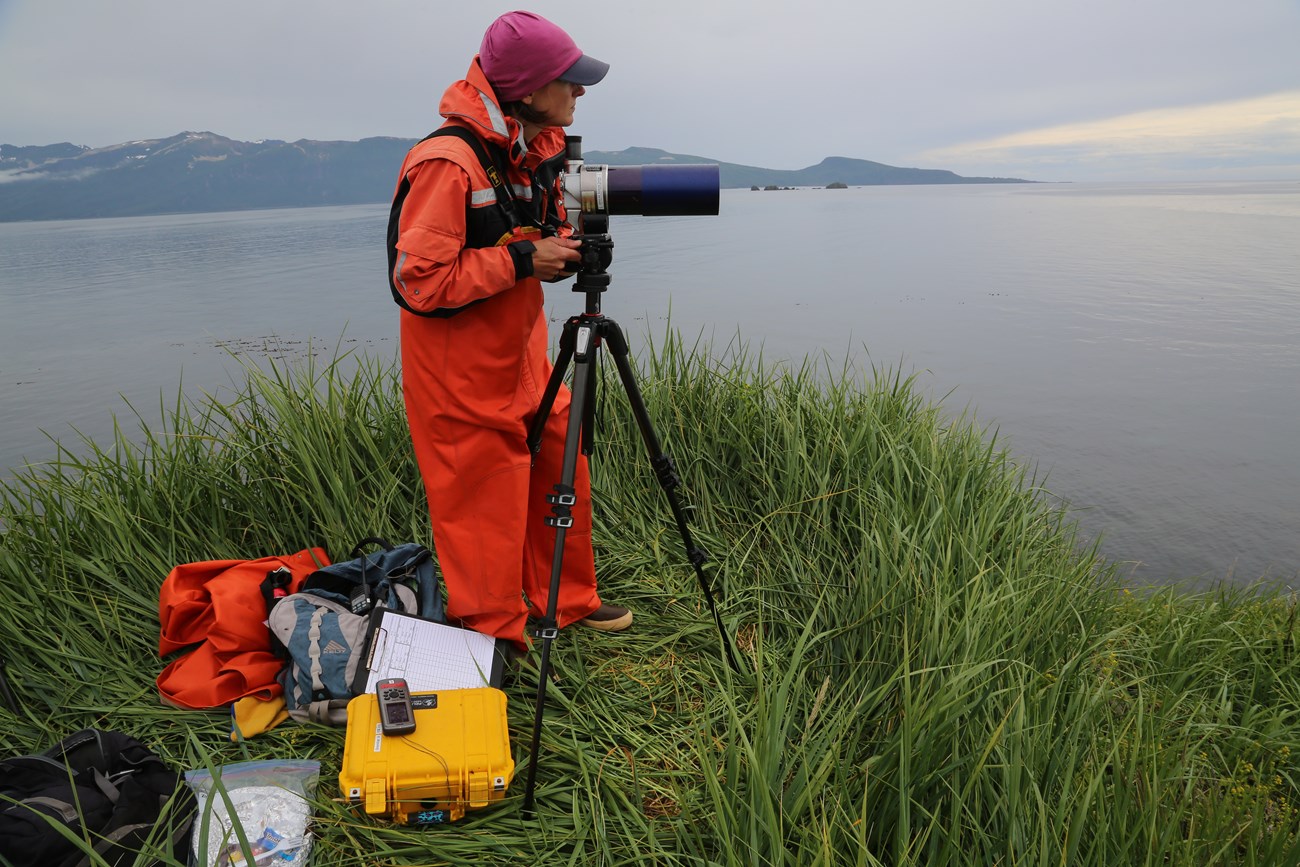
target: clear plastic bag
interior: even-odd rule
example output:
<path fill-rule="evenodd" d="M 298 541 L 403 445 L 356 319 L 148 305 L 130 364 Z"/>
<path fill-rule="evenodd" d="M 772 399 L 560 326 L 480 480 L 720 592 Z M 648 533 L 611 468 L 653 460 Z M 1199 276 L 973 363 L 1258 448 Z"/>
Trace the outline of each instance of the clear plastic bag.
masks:
<path fill-rule="evenodd" d="M 184 777 L 198 799 L 198 812 L 194 825 L 191 850 L 192 864 L 203 867 L 305 867 L 313 844 L 310 829 L 311 807 L 319 777 L 320 762 L 311 760 L 263 760 L 217 766 L 215 775 L 207 769 L 187 771 Z"/>

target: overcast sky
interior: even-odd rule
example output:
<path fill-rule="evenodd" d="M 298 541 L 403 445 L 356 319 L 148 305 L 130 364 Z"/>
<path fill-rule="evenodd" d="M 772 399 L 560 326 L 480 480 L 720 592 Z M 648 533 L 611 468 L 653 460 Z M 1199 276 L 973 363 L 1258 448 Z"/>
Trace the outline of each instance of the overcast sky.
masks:
<path fill-rule="evenodd" d="M 564 26 L 586 53 L 612 64 L 610 75 L 580 100 L 574 127 L 588 151 L 643 146 L 765 168 L 798 169 L 837 155 L 974 175 L 1013 176 L 1045 180 L 1181 180 L 1300 179 L 1300 2 L 1293 0 L 748 0 L 576 0 L 494 5 L 472 0 L 0 0 L 0 143 L 24 145 L 67 141 L 94 147 L 205 129 L 234 139 L 358 139 L 371 136 L 421 137 L 437 125 L 437 102 L 447 83 L 463 75 L 489 21 L 512 8 L 529 8 Z"/>

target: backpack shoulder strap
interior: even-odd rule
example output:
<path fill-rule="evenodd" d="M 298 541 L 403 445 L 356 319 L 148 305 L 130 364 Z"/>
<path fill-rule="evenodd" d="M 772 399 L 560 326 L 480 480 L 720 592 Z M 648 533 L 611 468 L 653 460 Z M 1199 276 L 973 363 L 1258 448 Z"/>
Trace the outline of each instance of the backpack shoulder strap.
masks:
<path fill-rule="evenodd" d="M 468 129 L 460 126 L 448 125 L 439 128 L 425 137 L 424 141 L 443 136 L 452 136 L 468 144 L 475 153 L 495 193 L 498 206 L 504 211 L 511 226 L 516 226 L 520 223 L 514 207 L 515 198 L 505 181 L 505 173 L 501 165 L 502 152 L 498 147 L 488 144 Z"/>
<path fill-rule="evenodd" d="M 499 159 L 503 155 L 498 148 L 483 141 L 467 128 L 448 124 L 432 132 L 421 141 L 427 141 L 435 137 L 448 136 L 457 138 L 468 144 L 477 157 L 494 191 L 495 203 L 505 220 L 505 224 L 513 230 L 520 225 L 516 201 L 505 180 L 506 176 Z M 437 318 L 447 318 L 465 308 L 441 309 L 423 311 L 412 308 L 406 302 L 394 281 L 398 255 L 397 249 L 401 211 L 411 186 L 409 179 L 402 175 L 391 206 L 387 228 L 388 280 L 393 299 L 402 307 L 415 315 Z M 479 299 L 469 304 L 481 303 L 484 299 Z"/>

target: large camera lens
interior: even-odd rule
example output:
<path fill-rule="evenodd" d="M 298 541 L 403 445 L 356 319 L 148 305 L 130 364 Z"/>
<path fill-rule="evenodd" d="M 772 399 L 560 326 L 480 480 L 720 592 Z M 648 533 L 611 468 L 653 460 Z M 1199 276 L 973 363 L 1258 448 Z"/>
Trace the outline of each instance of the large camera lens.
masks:
<path fill-rule="evenodd" d="M 608 166 L 609 213 L 615 215 L 663 216 L 668 215 L 717 215 L 719 206 L 719 166 L 711 164 Z"/>
<path fill-rule="evenodd" d="M 568 211 L 595 216 L 620 215 L 663 216 L 676 215 L 717 215 L 719 206 L 720 174 L 717 164 L 657 165 L 589 165 L 581 161 L 581 137 L 569 136 L 569 163 L 564 179 L 565 204 Z"/>

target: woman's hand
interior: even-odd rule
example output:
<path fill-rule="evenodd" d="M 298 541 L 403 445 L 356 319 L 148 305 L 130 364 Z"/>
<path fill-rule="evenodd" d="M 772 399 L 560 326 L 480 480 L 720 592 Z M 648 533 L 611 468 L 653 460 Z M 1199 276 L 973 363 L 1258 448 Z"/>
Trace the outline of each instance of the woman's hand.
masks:
<path fill-rule="evenodd" d="M 543 281 L 551 281 L 557 277 L 573 273 L 565 268 L 566 263 L 579 261 L 581 257 L 580 250 L 581 242 L 570 238 L 547 237 L 534 241 L 535 250 L 532 255 L 533 269 L 533 276 Z"/>

